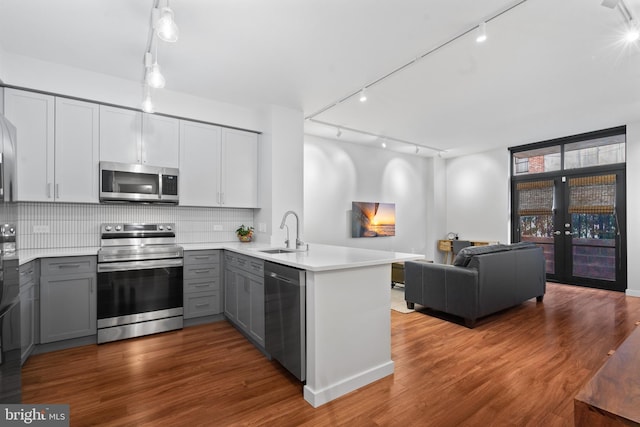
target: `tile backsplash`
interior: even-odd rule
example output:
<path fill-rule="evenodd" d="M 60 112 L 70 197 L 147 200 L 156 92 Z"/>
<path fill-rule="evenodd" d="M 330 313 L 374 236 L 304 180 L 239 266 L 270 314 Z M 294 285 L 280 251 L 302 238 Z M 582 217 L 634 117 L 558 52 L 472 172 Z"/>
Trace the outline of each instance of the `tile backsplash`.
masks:
<path fill-rule="evenodd" d="M 5 205 L 0 212 L 7 223 L 12 217 L 17 226 L 17 245 L 19 249 L 34 249 L 100 246 L 100 224 L 107 222 L 150 223 L 159 222 L 170 222 L 176 224 L 176 234 L 178 243 L 200 243 L 230 241 L 235 240 L 235 229 L 241 224 L 253 226 L 253 209 L 183 207 L 166 205 L 128 204 L 90 204 L 19 202 L 14 204 Z"/>

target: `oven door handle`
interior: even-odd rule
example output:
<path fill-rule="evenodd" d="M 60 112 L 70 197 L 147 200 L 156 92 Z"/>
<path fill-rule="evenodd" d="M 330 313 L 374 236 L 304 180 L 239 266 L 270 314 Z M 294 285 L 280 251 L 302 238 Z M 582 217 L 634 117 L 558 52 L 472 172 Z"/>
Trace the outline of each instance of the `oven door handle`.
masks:
<path fill-rule="evenodd" d="M 98 264 L 97 269 L 97 273 L 107 272 L 126 271 L 148 269 L 162 268 L 183 267 L 183 258 L 177 258 L 175 259 L 149 260 L 102 263 Z"/>

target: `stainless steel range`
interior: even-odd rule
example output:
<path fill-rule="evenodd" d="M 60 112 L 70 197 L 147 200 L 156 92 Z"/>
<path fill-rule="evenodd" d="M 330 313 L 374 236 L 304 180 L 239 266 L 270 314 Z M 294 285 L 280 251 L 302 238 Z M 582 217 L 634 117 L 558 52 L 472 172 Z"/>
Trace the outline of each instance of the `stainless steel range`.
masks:
<path fill-rule="evenodd" d="M 175 223 L 147 224 L 107 223 L 101 225 L 101 248 L 98 253 L 98 294 L 97 298 L 98 314 L 97 325 L 98 329 L 97 342 L 102 343 L 183 328 L 183 248 L 176 244 Z"/>

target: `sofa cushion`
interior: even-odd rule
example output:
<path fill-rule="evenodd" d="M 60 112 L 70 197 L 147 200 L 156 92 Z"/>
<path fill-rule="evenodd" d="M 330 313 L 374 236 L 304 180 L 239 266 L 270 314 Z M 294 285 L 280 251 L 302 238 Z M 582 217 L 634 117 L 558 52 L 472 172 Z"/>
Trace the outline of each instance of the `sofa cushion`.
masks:
<path fill-rule="evenodd" d="M 492 253 L 505 251 L 509 250 L 509 245 L 499 244 L 494 245 L 476 246 L 472 246 L 462 249 L 458 254 L 454 260 L 453 265 L 456 266 L 466 267 L 469 263 L 472 258 L 476 255 Z"/>

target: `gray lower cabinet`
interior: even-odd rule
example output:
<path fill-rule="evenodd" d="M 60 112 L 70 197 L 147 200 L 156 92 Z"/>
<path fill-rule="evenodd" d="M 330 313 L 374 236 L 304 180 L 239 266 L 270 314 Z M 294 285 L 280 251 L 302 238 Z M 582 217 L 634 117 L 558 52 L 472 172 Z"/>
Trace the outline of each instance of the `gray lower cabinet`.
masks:
<path fill-rule="evenodd" d="M 264 309 L 264 262 L 259 259 L 226 251 L 225 256 L 224 278 L 225 290 L 225 316 L 241 330 L 247 334 L 258 346 L 264 349 L 265 326 Z"/>
<path fill-rule="evenodd" d="M 184 302 L 184 318 L 187 319 L 218 314 L 222 313 L 220 276 L 221 274 L 220 262 L 221 250 L 202 250 L 200 251 L 187 251 L 184 255 L 184 283 L 183 294 Z"/>
<path fill-rule="evenodd" d="M 32 261 L 20 266 L 19 271 L 20 297 L 21 331 L 21 363 L 23 364 L 29 357 L 38 341 L 37 336 L 38 327 L 37 326 L 39 317 L 38 313 L 37 298 L 38 291 L 37 280 L 39 276 L 38 271 L 38 261 Z"/>
<path fill-rule="evenodd" d="M 40 296 L 40 340 L 41 344 L 92 335 L 96 335 L 97 311 L 97 295 L 96 256 L 74 257 L 47 258 L 41 259 Z"/>

